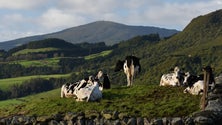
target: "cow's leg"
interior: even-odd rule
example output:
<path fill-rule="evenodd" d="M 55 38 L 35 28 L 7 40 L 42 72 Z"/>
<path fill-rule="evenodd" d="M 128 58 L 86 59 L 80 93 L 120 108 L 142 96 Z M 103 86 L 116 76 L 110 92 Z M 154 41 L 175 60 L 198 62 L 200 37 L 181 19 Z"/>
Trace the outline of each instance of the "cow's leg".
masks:
<path fill-rule="evenodd" d="M 186 93 L 190 93 L 190 88 L 188 87 L 182 92 Z"/>
<path fill-rule="evenodd" d="M 131 83 L 130 82 L 130 76 L 131 75 L 127 74 L 127 87 L 129 87 Z"/>
<path fill-rule="evenodd" d="M 129 86 L 132 86 L 133 80 L 133 79 L 132 75 L 129 75 Z"/>
<path fill-rule="evenodd" d="M 133 63 L 134 62 L 132 62 L 130 70 L 130 75 L 131 87 L 133 84 L 133 80 L 135 76 L 135 69 Z"/>

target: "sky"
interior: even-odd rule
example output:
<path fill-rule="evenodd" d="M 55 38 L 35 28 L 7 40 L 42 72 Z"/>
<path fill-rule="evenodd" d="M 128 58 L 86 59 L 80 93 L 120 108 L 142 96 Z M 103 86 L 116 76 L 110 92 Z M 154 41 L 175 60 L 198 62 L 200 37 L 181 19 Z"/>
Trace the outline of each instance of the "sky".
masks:
<path fill-rule="evenodd" d="M 0 42 L 11 40 L 28 36 L 38 35 L 60 31 L 64 29 L 78 26 L 93 22 L 102 20 L 107 21 L 111 21 L 128 25 L 141 26 L 152 26 L 171 29 L 174 29 L 182 31 L 190 22 L 194 18 L 198 16 L 203 15 L 221 9 L 222 5 L 222 0 L 0 0 Z"/>

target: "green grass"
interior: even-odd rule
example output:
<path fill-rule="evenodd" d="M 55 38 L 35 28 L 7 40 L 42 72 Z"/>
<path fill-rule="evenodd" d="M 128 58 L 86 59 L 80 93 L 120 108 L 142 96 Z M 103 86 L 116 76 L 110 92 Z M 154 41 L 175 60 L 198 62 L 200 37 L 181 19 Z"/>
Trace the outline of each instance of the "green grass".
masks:
<path fill-rule="evenodd" d="M 45 48 L 33 49 L 24 49 L 15 53 L 13 53 L 13 57 L 14 56 L 25 54 L 32 53 L 43 52 L 47 52 L 54 51 L 58 50 L 58 48 L 48 47 L 49 48 Z"/>
<path fill-rule="evenodd" d="M 60 98 L 60 89 L 58 89 L 47 92 L 18 99 L 9 100 L 0 102 L 0 116 L 4 116 L 16 114 L 23 113 L 27 115 L 50 115 L 58 113 L 75 112 L 84 112 L 87 116 L 93 111 L 100 112 L 105 110 L 122 112 L 132 116 L 147 117 L 151 118 L 156 117 L 186 116 L 194 112 L 199 110 L 199 106 L 200 96 L 193 96 L 188 94 L 184 94 L 183 91 L 184 88 L 180 87 L 160 87 L 156 85 L 138 85 L 130 88 L 124 87 L 113 88 L 109 90 L 103 90 L 103 99 L 98 102 L 77 102 L 71 98 Z"/>
<path fill-rule="evenodd" d="M 69 74 L 54 74 L 52 75 L 40 75 L 30 76 L 18 77 L 14 78 L 0 79 L 0 88 L 1 90 L 5 90 L 9 89 L 10 86 L 14 84 L 23 84 L 21 83 L 27 80 L 29 80 L 35 78 L 43 78 L 47 79 L 52 78 L 67 77 L 71 75 Z"/>
<path fill-rule="evenodd" d="M 93 54 L 86 56 L 85 55 L 85 60 L 88 60 L 100 57 L 103 57 L 108 55 L 113 51 L 111 50 L 105 50 L 107 51 L 103 51 L 99 53 Z"/>
<path fill-rule="evenodd" d="M 40 67 L 44 66 L 57 68 L 59 67 L 58 63 L 60 59 L 61 58 L 45 58 L 47 59 L 39 60 L 21 60 L 10 62 L 11 63 L 16 63 L 20 64 L 25 67 L 32 67 L 30 66 Z"/>

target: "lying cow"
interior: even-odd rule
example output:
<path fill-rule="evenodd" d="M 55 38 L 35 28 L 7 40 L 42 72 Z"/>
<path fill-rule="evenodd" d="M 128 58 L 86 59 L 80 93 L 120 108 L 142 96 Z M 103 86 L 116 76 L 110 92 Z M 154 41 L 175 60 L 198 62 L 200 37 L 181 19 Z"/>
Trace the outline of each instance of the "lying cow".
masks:
<path fill-rule="evenodd" d="M 202 93 L 204 89 L 204 75 L 202 74 L 198 76 L 193 75 L 192 76 L 189 72 L 185 74 L 184 83 L 185 85 L 189 85 L 188 86 L 184 91 L 184 93 L 189 93 L 193 95 L 197 95 L 202 94 Z M 207 86 L 211 91 L 214 87 L 215 83 L 213 72 L 211 67 L 209 66 L 205 67 L 202 69 L 205 70 L 208 74 L 209 72 L 209 82 L 208 80 L 209 86 Z"/>
<path fill-rule="evenodd" d="M 136 74 L 138 74 L 141 70 L 141 66 L 139 61 L 140 59 L 134 56 L 127 56 L 124 61 L 120 61 L 120 59 L 116 64 L 116 66 L 114 71 L 116 72 L 122 70 L 123 70 L 127 77 L 127 86 L 132 86 L 133 84 L 133 80 Z"/>
<path fill-rule="evenodd" d="M 80 87 L 85 83 L 83 83 L 76 88 L 74 92 L 74 94 L 75 94 L 77 98 L 76 101 L 87 101 L 85 102 L 92 101 L 96 101 L 101 99 L 102 97 L 102 93 L 99 88 L 99 83 L 96 81 L 94 81 L 93 84 L 86 84 L 86 86 L 84 87 Z"/>
<path fill-rule="evenodd" d="M 102 97 L 102 91 L 101 87 L 103 87 L 99 85 L 99 80 L 95 79 L 94 76 L 89 76 L 89 78 L 86 78 L 77 82 L 73 84 L 64 84 L 61 89 L 61 96 L 62 98 L 67 97 L 73 97 L 77 100 L 75 101 L 96 101 L 101 99 Z M 104 77 L 103 75 L 100 77 Z"/>
<path fill-rule="evenodd" d="M 180 86 L 181 84 L 181 76 L 182 78 L 181 72 L 179 68 L 179 67 L 176 66 L 173 71 L 173 73 L 165 74 L 164 73 L 161 77 L 160 84 L 160 86 Z"/>
<path fill-rule="evenodd" d="M 203 93 L 204 87 L 204 81 L 202 80 L 200 80 L 196 82 L 190 87 L 187 87 L 184 91 L 184 93 L 189 93 L 193 95 L 199 95 Z"/>

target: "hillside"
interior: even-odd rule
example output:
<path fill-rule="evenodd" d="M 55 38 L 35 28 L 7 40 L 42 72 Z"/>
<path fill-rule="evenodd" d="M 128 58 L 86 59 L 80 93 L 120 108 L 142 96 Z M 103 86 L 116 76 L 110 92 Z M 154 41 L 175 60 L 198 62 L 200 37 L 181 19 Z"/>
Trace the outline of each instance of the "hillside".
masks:
<path fill-rule="evenodd" d="M 35 98 L 36 103 L 31 101 L 21 105 L 20 109 L 27 111 L 33 111 L 37 114 L 57 113 L 56 111 L 65 108 L 69 105 L 72 111 L 76 112 L 76 110 L 81 111 L 82 105 L 83 108 L 87 107 L 86 111 L 96 108 L 99 112 L 108 107 L 109 110 L 117 109 L 124 112 L 128 112 L 130 114 L 138 114 L 141 116 L 164 116 L 177 113 L 181 113 L 179 109 L 185 109 L 184 114 L 179 114 L 180 116 L 189 114 L 190 108 L 185 107 L 184 103 L 197 102 L 194 104 L 190 105 L 191 107 L 198 106 L 199 98 L 191 95 L 191 101 L 185 99 L 186 94 L 182 93 L 183 87 L 167 88 L 158 86 L 160 78 L 163 73 L 168 73 L 170 69 L 177 65 L 186 72 L 187 71 L 193 74 L 198 74 L 202 73 L 201 68 L 204 66 L 209 65 L 214 68 L 214 75 L 217 76 L 222 72 L 222 27 L 221 20 L 222 9 L 214 12 L 194 18 L 183 31 L 167 39 L 160 39 L 159 34 L 154 34 L 137 36 L 131 39 L 123 41 L 113 46 L 112 47 L 105 56 L 97 56 L 87 55 L 93 58 L 82 59 L 82 60 L 78 62 L 63 57 L 60 61 L 61 67 L 65 66 L 58 71 L 74 72 L 73 73 L 70 78 L 65 80 L 56 80 L 51 81 L 52 85 L 56 81 L 58 82 L 56 87 L 67 81 L 72 82 L 83 78 L 89 75 L 95 74 L 98 70 L 102 70 L 108 74 L 113 88 L 110 90 L 104 91 L 104 101 L 93 103 L 76 103 L 72 101 L 59 99 L 59 90 L 53 90 L 54 98 L 46 97 L 42 96 L 37 99 Z M 141 73 L 136 78 L 134 82 L 135 86 L 129 88 L 121 87 L 119 86 L 126 85 L 126 78 L 123 72 L 114 72 L 115 63 L 119 60 L 123 60 L 126 55 L 134 55 L 140 58 L 142 69 Z M 8 71 L 12 71 L 11 74 L 16 75 L 20 70 L 13 71 L 14 69 L 20 66 L 14 64 L 14 67 L 8 65 L 8 70 L 0 69 L 0 74 L 4 74 L 8 75 Z M 13 110 L 13 108 L 7 109 L 9 103 L 5 102 L 3 113 L 6 115 L 12 114 L 19 111 Z M 162 111 L 162 107 L 166 110 L 160 114 L 154 114 L 158 111 Z M 87 43 L 81 45 L 81 47 L 88 47 Z M 51 107 L 58 109 L 52 112 Z M 45 68 L 44 66 L 42 74 L 46 72 Z M 40 105 L 36 105 L 41 102 L 47 102 Z M 197 107 L 191 111 L 199 110 Z M 137 110 L 138 101 L 140 105 Z M 5 68 L 5 66 L 0 66 L 0 68 Z M 24 73 L 29 72 L 33 70 L 29 70 Z M 160 102 L 156 100 L 160 98 Z M 38 106 L 42 109 L 38 110 Z M 192 99 L 193 96 L 196 99 Z M 156 101 L 158 103 L 152 103 Z M 45 104 L 49 104 L 46 107 Z M 147 109 L 144 112 L 143 109 Z M 175 110 L 175 105 L 177 105 Z"/>
<path fill-rule="evenodd" d="M 116 82 L 123 77 L 122 73 L 115 73 L 113 69 L 117 60 L 121 60 L 125 58 L 126 55 L 133 55 L 138 56 L 141 60 L 142 70 L 142 74 L 140 80 L 146 83 L 158 83 L 160 78 L 163 73 L 169 72 L 169 69 L 177 65 L 185 70 L 195 74 L 201 73 L 201 67 L 208 65 L 214 67 L 215 76 L 222 72 L 222 59 L 221 55 L 222 49 L 222 31 L 221 18 L 222 9 L 214 12 L 194 18 L 187 26 L 183 31 L 167 39 L 160 39 L 160 36 L 158 34 L 154 34 L 139 36 L 133 38 L 119 43 L 111 47 L 108 55 L 104 56 L 98 56 L 98 58 L 88 58 L 88 60 L 83 59 L 78 61 L 71 59 L 60 59 L 60 63 L 67 71 L 61 73 L 68 73 L 68 71 L 79 72 L 79 71 L 83 72 L 94 71 L 100 69 L 107 71 L 111 76 L 117 77 L 114 81 L 115 84 L 120 84 Z M 86 56 L 90 51 L 95 49 L 90 49 L 90 43 L 84 43 L 82 44 L 77 44 L 74 46 L 81 46 L 78 48 L 88 48 Z M 92 46 L 96 46 L 93 43 Z M 102 50 L 97 53 L 99 53 L 104 50 Z"/>
<path fill-rule="evenodd" d="M 55 38 L 62 39 L 68 42 L 75 43 L 79 43 L 86 42 L 91 43 L 104 42 L 108 45 L 112 45 L 119 42 L 123 40 L 127 40 L 138 35 L 144 35 L 154 33 L 158 33 L 162 37 L 167 37 L 179 32 L 176 30 L 166 29 L 162 28 L 145 26 L 132 26 L 106 21 L 98 21 L 96 22 L 95 22 L 67 29 L 57 32 L 43 35 L 33 36 L 18 39 L 4 42 L 0 42 L 0 49 L 8 50 L 12 48 L 32 41 L 36 41 L 45 39 L 50 38 Z"/>
<path fill-rule="evenodd" d="M 43 58 L 58 57 L 75 57 L 86 56 L 86 55 L 100 52 L 109 48 L 109 47 L 106 46 L 105 43 L 99 42 L 101 43 L 97 43 L 91 44 L 93 43 L 87 43 L 73 44 L 65 41 L 61 39 L 53 38 L 49 38 L 47 39 L 41 40 L 29 42 L 29 43 L 21 45 L 22 46 L 15 47 L 9 50 L 8 53 L 9 56 L 19 56 L 24 55 L 22 56 L 33 55 L 38 56 L 38 54 L 45 54 L 47 55 Z"/>
<path fill-rule="evenodd" d="M 147 84 L 154 83 L 158 84 L 160 78 L 162 74 L 169 72 L 169 69 L 173 68 L 176 65 L 184 69 L 184 71 L 188 71 L 194 74 L 198 74 L 202 73 L 202 67 L 209 65 L 213 67 L 214 69 L 215 76 L 219 75 L 222 71 L 222 29 L 221 19 L 222 9 L 214 12 L 194 18 L 187 26 L 183 31 L 175 35 L 168 39 L 159 41 L 153 42 L 149 39 L 143 39 L 143 37 L 136 37 L 132 39 L 119 43 L 117 47 L 113 51 L 109 57 L 103 60 L 106 67 L 109 72 L 116 78 L 121 77 L 123 78 L 122 72 L 120 73 L 114 73 L 112 70 L 115 65 L 116 61 L 124 59 L 126 55 L 133 55 L 137 56 L 141 58 L 142 72 L 140 76 L 136 80 Z M 107 67 L 112 63 L 112 67 Z"/>
<path fill-rule="evenodd" d="M 60 98 L 60 89 L 56 89 L 51 91 L 46 92 L 21 98 L 4 101 L 0 101 L 0 118 L 3 116 L 7 116 L 15 114 L 22 114 L 31 116 L 33 115 L 46 116 L 50 116 L 59 113 L 64 114 L 68 112 L 76 112 L 74 113 L 83 112 L 86 116 L 91 115 L 95 115 L 95 113 L 106 112 L 108 111 L 111 112 L 115 111 L 119 113 L 123 113 L 127 116 L 147 117 L 151 118 L 158 117 L 163 117 L 167 116 L 171 117 L 176 116 L 185 116 L 199 110 L 199 102 L 200 96 L 193 96 L 182 92 L 183 88 L 161 87 L 154 85 L 147 86 L 143 85 L 140 85 L 129 88 L 125 87 L 113 88 L 109 90 L 103 90 L 103 100 L 96 102 L 77 102 L 72 98 Z"/>

